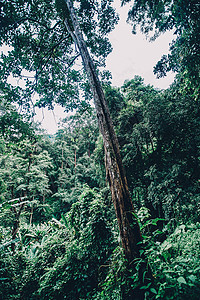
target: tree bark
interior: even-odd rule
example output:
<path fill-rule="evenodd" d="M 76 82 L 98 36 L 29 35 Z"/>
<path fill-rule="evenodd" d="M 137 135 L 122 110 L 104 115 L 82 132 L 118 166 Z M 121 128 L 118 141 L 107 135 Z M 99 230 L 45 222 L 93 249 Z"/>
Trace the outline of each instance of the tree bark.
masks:
<path fill-rule="evenodd" d="M 14 207 L 12 208 L 15 216 L 15 218 L 12 230 L 12 241 L 11 248 L 14 255 L 15 249 L 15 241 L 19 228 L 19 221 L 22 210 L 24 206 L 24 204 L 21 204 L 18 213 L 16 207 Z"/>
<path fill-rule="evenodd" d="M 119 145 L 114 129 L 113 125 L 100 81 L 96 72 L 94 64 L 87 49 L 87 47 L 82 34 L 77 17 L 71 0 L 65 0 L 68 8 L 71 20 L 65 19 L 65 24 L 69 33 L 79 50 L 82 58 L 85 70 L 87 73 L 91 89 L 93 93 L 95 106 L 100 130 L 102 134 L 104 143 L 105 155 L 106 174 L 109 182 L 113 202 L 118 222 L 122 246 L 124 250 L 125 256 L 130 264 L 136 257 L 139 257 L 139 247 L 138 243 L 142 239 L 139 227 L 129 192 L 126 178 L 120 154 Z"/>

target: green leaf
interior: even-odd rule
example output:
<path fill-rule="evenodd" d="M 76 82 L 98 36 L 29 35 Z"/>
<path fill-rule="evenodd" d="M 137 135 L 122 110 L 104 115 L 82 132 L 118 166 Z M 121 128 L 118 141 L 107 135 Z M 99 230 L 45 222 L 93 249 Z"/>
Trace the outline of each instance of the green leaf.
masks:
<path fill-rule="evenodd" d="M 152 226 L 153 225 L 157 225 L 158 221 L 164 221 L 166 220 L 161 218 L 157 218 L 152 220 L 151 221 Z"/>
<path fill-rule="evenodd" d="M 181 276 L 176 280 L 181 284 L 187 284 L 185 279 L 183 279 L 185 278 Z"/>
<path fill-rule="evenodd" d="M 168 243 L 164 249 L 165 250 L 167 250 L 171 248 L 172 246 L 172 244 L 170 242 L 169 245 Z"/>
<path fill-rule="evenodd" d="M 194 275 L 190 275 L 188 278 L 193 282 L 195 282 L 197 277 Z"/>
<path fill-rule="evenodd" d="M 153 288 L 151 288 L 150 291 L 155 294 L 157 294 L 157 291 Z"/>
<path fill-rule="evenodd" d="M 144 289 L 144 290 L 149 288 L 151 284 L 151 281 L 150 283 L 146 285 L 141 287 L 140 289 Z"/>

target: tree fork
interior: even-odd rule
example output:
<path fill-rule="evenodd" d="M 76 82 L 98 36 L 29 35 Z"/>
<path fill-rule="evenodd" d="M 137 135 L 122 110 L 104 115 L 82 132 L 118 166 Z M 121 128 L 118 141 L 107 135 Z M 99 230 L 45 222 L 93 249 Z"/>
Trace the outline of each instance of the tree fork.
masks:
<path fill-rule="evenodd" d="M 65 0 L 67 7 L 69 11 L 70 21 L 66 18 L 64 22 L 68 31 L 79 50 L 82 58 L 85 70 L 87 73 L 90 85 L 93 92 L 94 100 L 98 121 L 99 127 L 103 137 L 105 153 L 105 159 L 106 171 L 109 182 L 113 202 L 118 222 L 121 240 L 125 256 L 130 264 L 136 257 L 139 257 L 139 247 L 138 243 L 142 240 L 140 229 L 134 210 L 128 188 L 127 180 L 125 174 L 120 154 L 119 145 L 118 140 L 114 131 L 114 128 L 101 84 L 95 69 L 95 67 L 89 53 L 81 31 L 77 17 L 71 0 Z"/>

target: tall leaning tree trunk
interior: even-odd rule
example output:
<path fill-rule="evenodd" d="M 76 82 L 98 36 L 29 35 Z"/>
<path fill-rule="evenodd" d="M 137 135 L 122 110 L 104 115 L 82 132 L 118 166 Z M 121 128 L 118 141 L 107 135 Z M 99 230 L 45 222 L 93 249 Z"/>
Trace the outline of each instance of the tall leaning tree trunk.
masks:
<path fill-rule="evenodd" d="M 74 42 L 78 48 L 83 61 L 85 70 L 86 70 L 91 89 L 93 93 L 95 106 L 100 130 L 102 134 L 103 138 L 105 153 L 105 161 L 107 177 L 109 182 L 113 202 L 118 222 L 122 246 L 124 250 L 125 256 L 130 264 L 133 260 L 133 259 L 139 257 L 139 248 L 138 244 L 141 240 L 141 235 L 138 223 L 134 211 L 128 188 L 127 181 L 122 163 L 119 148 L 119 144 L 114 129 L 113 125 L 100 81 L 96 72 L 94 64 L 91 58 L 84 40 L 74 8 L 71 0 L 65 0 L 68 8 L 71 20 L 65 19 L 65 25 Z"/>

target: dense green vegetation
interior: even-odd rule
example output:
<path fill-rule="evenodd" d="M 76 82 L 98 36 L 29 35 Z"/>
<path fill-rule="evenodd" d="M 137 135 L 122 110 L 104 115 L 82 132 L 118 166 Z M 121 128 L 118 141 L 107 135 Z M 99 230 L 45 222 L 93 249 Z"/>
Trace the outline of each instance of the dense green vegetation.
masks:
<path fill-rule="evenodd" d="M 66 130 L 59 130 L 54 140 L 42 135 L 32 135 L 33 130 L 30 126 L 25 139 L 20 140 L 26 122 L 9 135 L 1 130 L 1 159 L 0 163 L 1 183 L 1 286 L 0 291 L 2 299 L 119 299 L 130 288 L 138 285 L 138 274 L 127 270 L 122 251 L 119 247 L 118 240 L 119 235 L 108 187 L 105 178 L 103 146 L 98 130 L 93 108 L 83 114 L 78 112 L 66 120 Z M 145 254 L 148 258 L 155 280 L 151 287 L 143 286 L 147 291 L 147 299 L 197 299 L 200 290 L 199 245 L 200 226 L 199 222 L 199 140 L 200 134 L 198 104 L 190 95 L 182 95 L 178 91 L 178 83 L 174 83 L 167 91 L 157 91 L 153 87 L 144 85 L 142 78 L 137 77 L 124 84 L 121 90 L 105 85 L 105 92 L 119 139 L 124 163 L 133 201 L 137 208 L 138 217 L 144 237 Z"/>
<path fill-rule="evenodd" d="M 196 19 L 198 4 L 194 1 L 184 7 L 183 1 L 135 1 L 128 18 L 136 25 L 140 25 L 145 33 L 151 32 L 154 25 L 157 34 L 172 28 L 176 29 L 177 40 L 172 45 L 171 56 L 163 58 L 156 66 L 157 73 L 172 69 L 178 72 L 174 83 L 166 90 L 159 90 L 145 83 L 139 75 L 125 82 L 121 88 L 112 87 L 108 80 L 107 73 L 101 74 L 102 84 L 120 146 L 121 153 L 132 201 L 143 238 L 141 243 L 140 256 L 128 263 L 120 240 L 119 229 L 108 184 L 109 180 L 105 164 L 103 140 L 99 132 L 95 110 L 90 104 L 91 93 L 84 72 L 70 68 L 78 55 L 70 37 L 63 39 L 63 26 L 59 19 L 65 12 L 62 1 L 57 1 L 54 7 L 51 0 L 37 2 L 40 12 L 34 20 L 36 5 L 27 0 L 28 22 L 18 27 L 16 21 L 25 19 L 24 1 L 1 2 L 1 42 L 11 46 L 10 53 L 1 55 L 0 134 L 0 298 L 4 300 L 17 299 L 80 299 L 84 300 L 101 299 L 125 300 L 156 299 L 198 300 L 200 292 L 200 218 L 200 138 L 199 77 L 199 55 L 197 49 L 199 45 L 199 24 Z M 78 13 L 82 29 L 88 38 L 87 45 L 91 50 L 97 66 L 103 65 L 105 57 L 111 49 L 106 34 L 112 30 L 118 19 L 109 3 L 103 0 L 100 6 L 96 2 L 80 1 Z M 59 130 L 55 136 L 49 136 L 37 130 L 37 126 L 32 122 L 31 97 L 34 91 L 40 98 L 35 105 L 52 107 L 55 101 L 69 109 L 76 109 L 72 115 L 63 121 L 65 129 Z M 9 76 L 23 79 L 25 69 L 36 74 L 35 81 L 27 77 L 25 86 L 19 87 L 9 84 Z M 97 13 L 99 22 L 96 30 L 97 23 L 93 17 Z M 37 27 L 37 35 L 33 34 Z"/>

